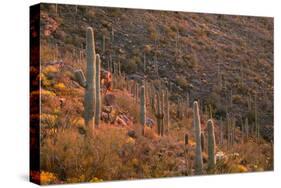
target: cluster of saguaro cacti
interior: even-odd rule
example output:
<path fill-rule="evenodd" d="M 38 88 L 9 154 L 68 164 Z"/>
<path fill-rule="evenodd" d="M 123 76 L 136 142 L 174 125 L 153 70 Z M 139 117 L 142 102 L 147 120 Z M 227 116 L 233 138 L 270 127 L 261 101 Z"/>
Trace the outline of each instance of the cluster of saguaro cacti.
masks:
<path fill-rule="evenodd" d="M 184 108 L 183 104 L 184 106 L 184 103 L 182 97 L 179 96 L 177 99 L 177 118 L 182 119 L 183 119 L 184 113 L 184 109 L 187 109 L 185 108 L 187 107 Z"/>
<path fill-rule="evenodd" d="M 99 55 L 96 55 L 95 48 L 95 43 L 93 29 L 90 27 L 88 27 L 86 33 L 86 60 L 87 64 L 86 73 L 86 78 L 84 75 L 82 70 L 81 69 L 77 70 L 75 70 L 75 75 L 76 79 L 81 86 L 85 88 L 84 103 L 84 120 L 87 127 L 88 128 L 92 131 L 94 127 L 94 117 L 96 117 L 95 120 L 96 127 L 100 126 L 99 125 L 100 111 L 101 106 L 100 99 L 101 98 L 100 93 L 100 59 Z"/>
<path fill-rule="evenodd" d="M 196 156 L 195 157 L 195 174 L 199 174 L 198 175 L 203 173 L 203 162 L 202 153 L 201 136 L 201 127 L 200 118 L 198 102 L 196 100 L 193 104 L 193 124 L 195 132 L 196 149 L 195 152 Z"/>
<path fill-rule="evenodd" d="M 208 140 L 208 169 L 212 169 L 214 168 L 216 163 L 215 150 L 216 145 L 215 142 L 214 125 L 213 121 L 211 119 L 209 120 L 208 120 L 207 124 Z"/>
<path fill-rule="evenodd" d="M 235 138 L 235 123 L 236 123 L 234 118 L 230 118 L 228 113 L 227 116 L 227 143 L 228 147 L 234 144 Z"/>

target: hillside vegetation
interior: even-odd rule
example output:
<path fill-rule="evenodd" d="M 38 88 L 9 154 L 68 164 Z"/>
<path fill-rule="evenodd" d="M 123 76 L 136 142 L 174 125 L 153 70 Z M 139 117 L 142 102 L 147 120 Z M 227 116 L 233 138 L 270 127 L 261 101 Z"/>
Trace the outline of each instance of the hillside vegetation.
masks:
<path fill-rule="evenodd" d="M 248 172 L 273 170 L 273 18 L 175 12 L 63 5 L 41 4 L 41 70 L 40 77 L 42 89 L 40 94 L 42 107 L 41 112 L 41 183 L 46 184 L 56 183 L 112 180 L 167 177 L 188 175 Z M 93 27 L 95 50 L 100 56 L 101 70 L 112 74 L 112 88 L 106 91 L 105 84 L 101 81 L 100 92 L 101 98 L 99 123 L 95 122 L 93 133 L 89 136 L 89 127 L 85 121 L 86 106 L 83 95 L 88 91 L 77 79 L 76 74 L 77 70 L 87 73 L 86 32 L 88 27 Z M 211 162 L 211 150 L 216 160 L 215 167 Z M 198 155 L 198 146 L 203 152 Z M 197 125 L 202 130 L 197 132 Z M 215 143 L 212 148 L 212 137 Z M 97 108 L 93 109 L 97 114 Z"/>

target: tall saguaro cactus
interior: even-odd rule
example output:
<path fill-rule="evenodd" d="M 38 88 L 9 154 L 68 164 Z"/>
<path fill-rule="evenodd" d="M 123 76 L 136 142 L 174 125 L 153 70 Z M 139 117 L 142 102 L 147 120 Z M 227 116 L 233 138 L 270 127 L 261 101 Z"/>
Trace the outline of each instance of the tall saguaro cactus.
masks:
<path fill-rule="evenodd" d="M 195 174 L 199 175 L 203 173 L 203 160 L 202 156 L 201 139 L 201 127 L 200 118 L 198 102 L 196 100 L 193 104 L 193 121 L 195 133 L 196 145 L 196 149 L 195 166 Z"/>
<path fill-rule="evenodd" d="M 207 123 L 208 139 L 208 169 L 212 169 L 214 168 L 216 163 L 215 152 L 215 141 L 214 126 L 213 122 L 210 118 L 210 121 L 209 119 Z"/>
<path fill-rule="evenodd" d="M 86 78 L 84 75 L 81 69 L 75 71 L 75 76 L 78 82 L 81 86 L 85 88 L 84 103 L 84 119 L 86 127 L 92 132 L 94 127 L 94 105 L 96 97 L 95 93 L 96 77 L 96 57 L 94 37 L 93 29 L 89 26 L 86 31 L 86 64 L 87 62 L 86 71 Z"/>
<path fill-rule="evenodd" d="M 140 122 L 142 127 L 141 128 L 141 134 L 144 135 L 144 128 L 146 120 L 146 105 L 145 90 L 145 86 L 143 86 L 145 85 L 141 86 L 140 95 Z"/>
<path fill-rule="evenodd" d="M 94 108 L 95 91 L 94 93 L 95 83 L 95 74 L 94 74 L 96 70 L 96 59 L 95 44 L 93 29 L 90 27 L 88 27 L 86 33 L 86 59 L 87 63 L 86 78 L 87 81 L 85 94 L 84 101 L 84 113 L 85 123 L 88 128 L 89 126 L 92 130 L 94 126 L 93 122 L 94 112 L 93 106 Z"/>
<path fill-rule="evenodd" d="M 95 98 L 96 96 L 95 104 L 96 102 L 95 107 L 95 127 L 98 128 L 100 123 L 101 109 L 101 99 L 100 82 L 100 78 L 101 66 L 101 62 L 100 57 L 97 53 L 96 58 L 96 70 L 95 75 L 96 73 L 95 77 L 96 85 L 95 90 L 96 88 Z"/>

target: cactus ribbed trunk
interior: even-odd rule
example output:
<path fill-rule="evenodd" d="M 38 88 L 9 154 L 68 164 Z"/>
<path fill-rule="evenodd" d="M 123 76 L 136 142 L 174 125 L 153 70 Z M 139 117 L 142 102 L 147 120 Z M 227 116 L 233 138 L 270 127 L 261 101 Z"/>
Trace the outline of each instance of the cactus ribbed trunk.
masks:
<path fill-rule="evenodd" d="M 100 57 L 97 53 L 96 58 L 96 76 L 95 74 L 96 82 L 96 88 L 95 86 L 96 91 L 95 96 L 96 94 L 95 107 L 95 127 L 98 128 L 100 123 L 101 109 L 101 100 L 100 83 L 100 78 L 101 66 L 101 62 Z"/>
<path fill-rule="evenodd" d="M 204 148 L 205 144 L 205 137 L 203 132 L 201 132 L 201 147 L 202 153 L 204 151 L 205 147 Z"/>
<path fill-rule="evenodd" d="M 140 97 L 140 122 L 142 127 L 141 128 L 141 134 L 144 135 L 144 128 L 146 120 L 146 106 L 145 91 L 145 86 L 141 86 Z"/>
<path fill-rule="evenodd" d="M 196 153 L 195 160 L 195 174 L 199 175 L 203 173 L 203 161 L 202 156 L 201 139 L 201 124 L 200 120 L 199 107 L 197 101 L 195 101 L 193 105 L 193 124 L 195 131 L 196 148 L 195 155 Z"/>
<path fill-rule="evenodd" d="M 94 111 L 93 106 L 94 108 L 95 90 L 94 92 L 95 86 L 95 72 L 96 66 L 95 68 L 96 63 L 96 59 L 94 35 L 92 27 L 88 27 L 86 33 L 86 58 L 87 62 L 86 79 L 87 81 L 85 94 L 84 101 L 84 113 L 85 123 L 87 127 L 91 130 L 93 130 L 94 126 L 93 118 L 94 116 Z"/>
<path fill-rule="evenodd" d="M 212 169 L 214 168 L 216 163 L 215 152 L 215 138 L 214 129 L 214 125 L 212 120 L 208 120 L 207 124 L 208 138 L 208 169 Z"/>

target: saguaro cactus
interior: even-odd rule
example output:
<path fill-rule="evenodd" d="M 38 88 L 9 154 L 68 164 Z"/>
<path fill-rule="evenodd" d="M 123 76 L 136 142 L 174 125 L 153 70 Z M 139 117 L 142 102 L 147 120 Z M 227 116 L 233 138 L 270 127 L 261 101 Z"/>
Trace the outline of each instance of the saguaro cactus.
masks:
<path fill-rule="evenodd" d="M 185 133 L 184 138 L 184 154 L 186 169 L 186 176 L 188 173 L 188 154 L 189 146 L 188 148 L 189 138 L 188 133 Z"/>
<path fill-rule="evenodd" d="M 141 129 L 141 134 L 144 135 L 144 128 L 146 120 L 146 105 L 145 90 L 145 86 L 141 86 L 140 95 L 140 122 L 142 126 Z"/>
<path fill-rule="evenodd" d="M 221 116 L 219 123 L 220 127 L 220 144 L 223 145 L 224 137 L 224 132 L 222 118 Z"/>
<path fill-rule="evenodd" d="M 167 88 L 165 91 L 165 101 L 164 103 L 166 107 L 165 110 L 166 114 L 165 112 L 164 119 L 166 128 L 166 132 L 168 132 L 170 124 L 170 118 L 169 109 L 170 111 L 169 102 L 169 93 Z"/>
<path fill-rule="evenodd" d="M 204 151 L 205 147 L 204 148 L 205 144 L 205 137 L 203 132 L 201 132 L 201 147 L 202 153 Z"/>
<path fill-rule="evenodd" d="M 100 123 L 101 107 L 101 100 L 100 83 L 100 79 L 101 63 L 100 57 L 97 53 L 96 58 L 96 73 L 95 77 L 96 83 L 96 89 L 95 87 L 96 91 L 95 96 L 96 96 L 95 105 L 95 125 L 98 129 Z"/>
<path fill-rule="evenodd" d="M 246 140 L 248 140 L 249 132 L 248 119 L 246 116 L 245 123 L 245 128 Z"/>
<path fill-rule="evenodd" d="M 105 35 L 103 35 L 102 38 L 102 51 L 104 55 L 105 53 Z"/>
<path fill-rule="evenodd" d="M 96 58 L 94 35 L 92 27 L 88 27 L 86 33 L 86 58 L 87 62 L 86 79 L 87 80 L 86 84 L 86 88 L 84 100 L 84 115 L 85 123 L 88 128 L 93 129 L 94 127 L 93 119 L 94 115 L 94 108 L 93 110 L 94 104 L 95 94 L 94 90 L 95 86 L 95 74 L 94 74 L 96 70 Z"/>
<path fill-rule="evenodd" d="M 229 116 L 229 114 L 227 114 L 227 146 L 229 147 L 230 146 L 231 134 L 231 122 Z"/>
<path fill-rule="evenodd" d="M 88 128 L 90 132 L 92 132 L 94 127 L 94 107 L 96 99 L 95 87 L 96 83 L 96 57 L 94 37 L 93 29 L 90 27 L 88 27 L 86 33 L 86 60 L 87 64 L 86 71 L 86 79 L 81 69 L 76 70 L 74 74 L 78 83 L 83 87 L 85 88 L 84 103 L 84 119 L 86 127 Z"/>
<path fill-rule="evenodd" d="M 154 113 L 157 120 L 157 129 L 158 135 L 163 136 L 164 130 L 164 120 L 163 122 L 164 116 L 163 106 L 164 98 L 163 93 L 161 91 L 157 91 L 159 92 L 156 92 L 156 97 L 157 107 L 158 108 L 154 109 Z"/>
<path fill-rule="evenodd" d="M 195 166 L 195 174 L 198 174 L 196 175 L 202 174 L 203 166 L 202 152 L 201 143 L 201 127 L 200 118 L 199 109 L 197 101 L 196 100 L 193 104 L 193 124 L 195 132 L 196 145 L 196 149 Z"/>
<path fill-rule="evenodd" d="M 216 163 L 215 152 L 215 141 L 214 126 L 213 122 L 210 118 L 210 121 L 209 119 L 207 123 L 208 139 L 208 169 L 212 169 L 214 168 Z"/>
<path fill-rule="evenodd" d="M 255 119 L 255 128 L 257 140 L 258 142 L 260 135 L 260 130 L 258 122 L 258 118 L 257 103 L 257 95 L 255 92 L 254 101 L 254 105 Z"/>

